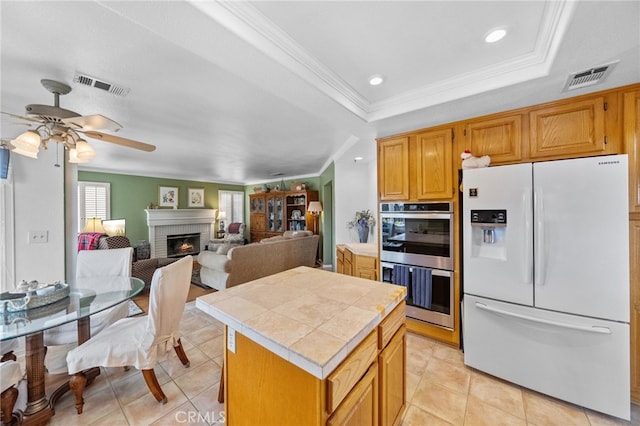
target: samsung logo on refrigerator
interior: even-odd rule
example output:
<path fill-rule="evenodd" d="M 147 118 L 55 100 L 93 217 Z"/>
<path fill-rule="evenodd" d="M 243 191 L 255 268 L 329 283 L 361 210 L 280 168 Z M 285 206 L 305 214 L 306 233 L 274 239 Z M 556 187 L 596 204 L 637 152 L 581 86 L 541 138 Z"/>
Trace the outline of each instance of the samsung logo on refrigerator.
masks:
<path fill-rule="evenodd" d="M 611 160 L 613 161 L 600 161 L 599 160 L 598 165 L 605 165 L 620 164 L 620 161 L 616 160 Z"/>

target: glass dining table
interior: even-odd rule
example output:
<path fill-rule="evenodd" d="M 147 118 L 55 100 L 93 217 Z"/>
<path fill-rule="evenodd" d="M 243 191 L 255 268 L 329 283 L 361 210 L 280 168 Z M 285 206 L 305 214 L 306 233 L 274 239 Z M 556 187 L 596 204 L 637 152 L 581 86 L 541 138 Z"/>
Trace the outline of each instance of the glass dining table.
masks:
<path fill-rule="evenodd" d="M 55 402 L 69 389 L 67 382 L 57 389 L 47 398 L 45 390 L 45 361 L 44 331 L 71 322 L 77 322 L 78 345 L 90 339 L 90 320 L 91 316 L 124 302 L 140 293 L 145 285 L 141 279 L 130 277 L 91 277 L 89 278 L 78 278 L 74 288 L 67 297 L 48 305 L 20 311 L 1 313 L 0 341 L 25 337 L 25 358 L 27 378 L 27 403 L 23 413 L 23 424 L 43 424 L 53 415 Z M 87 383 L 91 383 L 100 372 L 99 367 L 86 371 Z"/>

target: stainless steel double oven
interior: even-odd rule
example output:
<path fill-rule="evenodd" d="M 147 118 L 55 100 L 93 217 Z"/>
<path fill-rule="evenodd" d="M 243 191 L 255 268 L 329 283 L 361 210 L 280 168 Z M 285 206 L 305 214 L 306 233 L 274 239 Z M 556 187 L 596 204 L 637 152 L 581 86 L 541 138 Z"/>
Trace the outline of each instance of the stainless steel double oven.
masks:
<path fill-rule="evenodd" d="M 404 285 L 407 289 L 407 316 L 416 319 L 453 329 L 454 325 L 453 309 L 454 295 L 454 246 L 453 242 L 454 226 L 452 202 L 427 202 L 423 203 L 380 203 L 380 274 L 382 281 Z M 427 273 L 425 280 L 425 269 Z"/>

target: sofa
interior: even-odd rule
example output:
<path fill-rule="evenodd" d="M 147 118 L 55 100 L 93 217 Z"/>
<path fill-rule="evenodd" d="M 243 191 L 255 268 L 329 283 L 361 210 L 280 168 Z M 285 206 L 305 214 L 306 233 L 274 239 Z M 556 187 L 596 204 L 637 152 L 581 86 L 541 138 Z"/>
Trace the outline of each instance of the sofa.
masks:
<path fill-rule="evenodd" d="M 200 265 L 200 277 L 203 284 L 218 291 L 299 266 L 306 266 L 313 267 L 316 262 L 316 258 L 319 242 L 319 236 L 314 234 L 310 231 L 287 231 L 281 236 L 277 236 L 261 240 L 260 242 L 243 245 L 219 245 L 209 244 L 208 249 L 199 253 L 197 261 Z"/>

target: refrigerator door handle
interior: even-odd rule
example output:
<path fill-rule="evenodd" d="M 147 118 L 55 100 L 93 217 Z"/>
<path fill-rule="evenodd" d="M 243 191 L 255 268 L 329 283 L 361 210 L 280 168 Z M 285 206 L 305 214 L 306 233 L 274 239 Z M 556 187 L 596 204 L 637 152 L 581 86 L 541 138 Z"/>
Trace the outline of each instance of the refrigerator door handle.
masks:
<path fill-rule="evenodd" d="M 541 189 L 536 188 L 534 192 L 534 216 L 536 229 L 535 232 L 536 236 L 535 241 L 535 258 L 534 285 L 543 285 L 545 280 L 544 278 L 546 262 L 545 254 L 546 250 L 544 249 L 545 243 L 544 209 L 543 197 Z"/>
<path fill-rule="evenodd" d="M 476 302 L 475 306 L 479 309 L 496 314 L 520 319 L 532 322 L 563 328 L 599 334 L 611 334 L 611 330 L 607 327 L 593 326 L 583 326 L 539 318 L 530 316 L 507 311 L 498 308 L 492 307 L 482 303 Z"/>
<path fill-rule="evenodd" d="M 523 224 L 524 228 L 523 231 L 524 239 L 523 237 L 524 245 L 524 255 L 525 263 L 523 271 L 523 282 L 527 285 L 532 284 L 533 262 L 532 247 L 533 249 L 532 235 L 533 233 L 531 221 L 532 213 L 532 199 L 531 192 L 525 189 L 522 194 L 523 214 Z"/>

